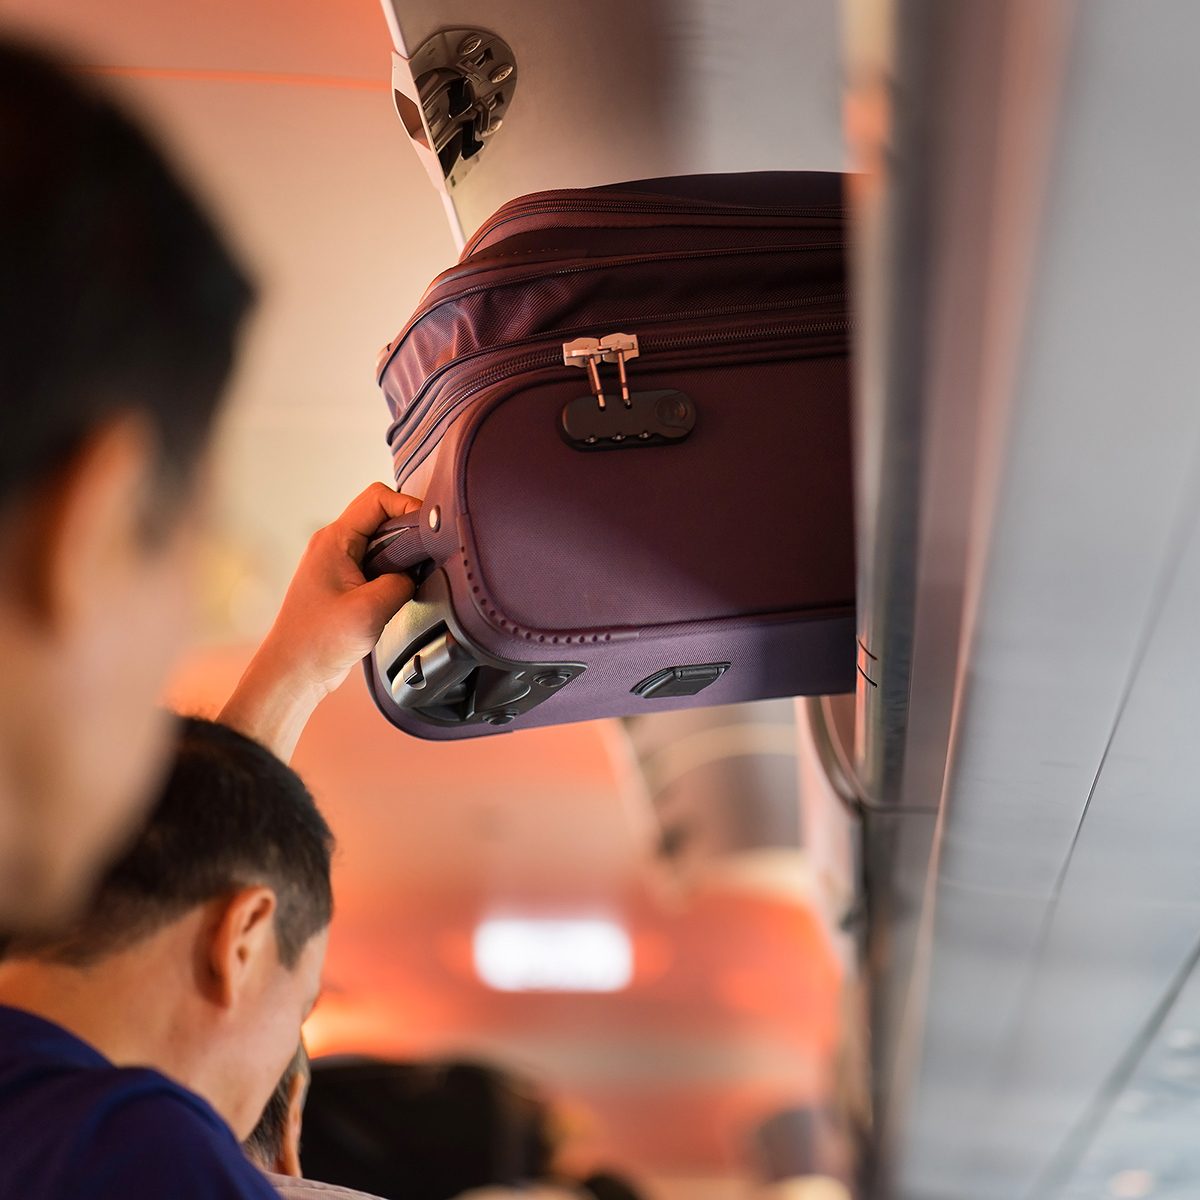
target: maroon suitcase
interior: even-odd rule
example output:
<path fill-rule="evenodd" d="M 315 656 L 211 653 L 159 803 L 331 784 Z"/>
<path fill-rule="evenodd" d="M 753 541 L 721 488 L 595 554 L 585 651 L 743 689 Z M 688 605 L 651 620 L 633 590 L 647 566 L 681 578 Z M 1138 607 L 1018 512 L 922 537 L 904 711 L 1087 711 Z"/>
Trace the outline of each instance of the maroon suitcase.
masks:
<path fill-rule="evenodd" d="M 847 315 L 841 177 L 832 174 L 764 173 L 680 178 L 526 196 L 503 207 L 471 240 L 457 265 L 434 281 L 408 325 L 381 355 L 379 377 L 393 417 L 389 435 L 398 485 L 424 500 L 421 512 L 382 527 L 368 550 L 367 573 L 410 569 L 420 583 L 416 598 L 390 623 L 365 668 L 374 699 L 394 725 L 422 737 L 445 739 L 594 718 L 780 696 L 848 691 L 854 682 L 854 575 Z"/>

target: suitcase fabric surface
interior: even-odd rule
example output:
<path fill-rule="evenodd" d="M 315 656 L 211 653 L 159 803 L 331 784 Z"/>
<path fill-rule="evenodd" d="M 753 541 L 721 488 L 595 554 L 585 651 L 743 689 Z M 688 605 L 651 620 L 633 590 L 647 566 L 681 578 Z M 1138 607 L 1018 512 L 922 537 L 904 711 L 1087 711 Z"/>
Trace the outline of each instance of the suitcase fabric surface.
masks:
<path fill-rule="evenodd" d="M 446 739 L 601 717 L 770 697 L 851 691 L 855 676 L 853 532 L 847 311 L 841 178 L 834 174 L 758 173 L 680 178 L 526 196 L 503 207 L 469 242 L 459 263 L 434 281 L 410 323 L 380 357 L 380 381 L 393 417 L 389 437 L 399 486 L 424 500 L 422 511 L 384 526 L 368 548 L 367 573 L 413 569 L 418 595 L 389 625 L 365 668 L 375 702 L 394 725 L 420 736 Z"/>

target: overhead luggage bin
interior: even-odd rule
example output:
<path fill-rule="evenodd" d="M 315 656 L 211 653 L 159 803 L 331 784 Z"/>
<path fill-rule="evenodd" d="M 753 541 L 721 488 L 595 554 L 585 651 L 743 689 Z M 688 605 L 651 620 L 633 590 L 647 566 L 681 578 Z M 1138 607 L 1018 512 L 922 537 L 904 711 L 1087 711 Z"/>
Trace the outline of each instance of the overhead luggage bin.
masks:
<path fill-rule="evenodd" d="M 652 177 L 772 170 L 842 171 L 846 165 L 842 134 L 839 4 L 834 0 L 752 0 L 734 5 L 717 0 L 488 0 L 381 0 L 394 43 L 392 85 L 400 122 L 440 193 L 459 246 L 500 206 L 521 195 L 552 189 L 588 187 Z"/>
<path fill-rule="evenodd" d="M 1200 10 L 1183 0 L 1139 7 L 1112 0 L 1018 0 L 997 6 L 932 0 L 866 0 L 851 6 L 852 133 L 865 167 L 856 206 L 860 702 L 858 781 L 872 803 L 866 819 L 876 1008 L 873 1042 L 881 1174 L 872 1200 L 1070 1200 L 1099 1194 L 1180 1197 L 1195 1194 L 1195 1031 L 1200 1023 L 1196 785 L 1200 584 L 1200 420 L 1194 335 L 1200 317 L 1195 210 L 1200 160 L 1187 152 L 1200 93 L 1195 57 Z"/>

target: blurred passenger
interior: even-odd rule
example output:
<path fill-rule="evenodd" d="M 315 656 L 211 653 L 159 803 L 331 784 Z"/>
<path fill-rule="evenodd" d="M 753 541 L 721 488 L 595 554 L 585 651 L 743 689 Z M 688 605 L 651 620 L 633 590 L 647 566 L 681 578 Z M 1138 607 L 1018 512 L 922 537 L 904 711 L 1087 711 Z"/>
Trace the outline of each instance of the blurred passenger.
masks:
<path fill-rule="evenodd" d="M 13 939 L 0 966 L 0 1048 L 0 1195 L 15 1198 L 251 1198 L 269 1200 L 275 1192 L 243 1154 L 239 1141 L 249 1134 L 299 1042 L 300 1028 L 317 997 L 332 908 L 330 879 L 331 833 L 300 779 L 267 750 L 224 726 L 193 719 L 182 724 L 175 762 L 161 798 L 136 842 L 106 876 L 87 914 L 60 936 Z"/>
<path fill-rule="evenodd" d="M 532 1184 L 519 1189 L 491 1187 L 463 1193 L 457 1200 L 644 1200 L 644 1194 L 623 1176 L 607 1171 L 596 1172 L 579 1182 L 563 1177 Z"/>
<path fill-rule="evenodd" d="M 139 823 L 168 762 L 172 723 L 155 703 L 189 625 L 194 568 L 203 525 L 211 429 L 253 290 L 218 233 L 151 140 L 94 81 L 56 65 L 43 55 L 0 38 L 0 652 L 5 685 L 0 694 L 0 930 L 43 929 L 73 912 Z M 402 575 L 366 584 L 357 566 L 367 537 L 388 516 L 406 512 L 413 503 L 378 484 L 312 543 L 288 606 L 230 709 L 230 721 L 287 756 L 313 706 L 369 647 L 412 590 Z"/>
<path fill-rule="evenodd" d="M 395 1200 L 449 1200 L 473 1189 L 496 1187 L 527 1189 L 550 1175 L 554 1147 L 546 1104 L 530 1085 L 488 1064 L 466 1061 L 403 1063 L 367 1058 L 343 1058 L 315 1062 L 305 1119 L 304 1165 L 309 1174 Z"/>
<path fill-rule="evenodd" d="M 596 1171 L 583 1180 L 582 1185 L 586 1200 L 639 1200 L 643 1200 L 643 1194 L 625 1177 L 610 1171 Z"/>
<path fill-rule="evenodd" d="M 307 1200 L 312 1197 L 349 1200 L 378 1200 L 361 1192 L 303 1178 L 300 1163 L 300 1147 L 304 1103 L 310 1076 L 309 1061 L 305 1047 L 301 1044 L 267 1103 L 259 1122 L 242 1145 L 247 1157 L 264 1172 L 276 1191 L 287 1200 Z"/>
<path fill-rule="evenodd" d="M 562 1176 L 553 1165 L 557 1148 L 551 1107 L 530 1081 L 489 1064 L 469 1061 L 397 1062 L 349 1055 L 316 1062 L 305 1115 L 305 1167 L 314 1174 L 395 1200 L 639 1200 L 639 1192 L 620 1177 L 604 1171 L 581 1183 Z"/>
<path fill-rule="evenodd" d="M 488 1187 L 480 1189 L 473 1189 L 454 1198 L 454 1200 L 592 1200 L 589 1194 L 570 1182 L 532 1182 L 518 1188 L 512 1187 Z"/>
<path fill-rule="evenodd" d="M 301 1044 L 270 1097 L 257 1124 L 243 1143 L 243 1149 L 252 1162 L 265 1172 L 276 1176 L 297 1178 L 301 1176 L 300 1145 L 304 1104 L 310 1077 L 310 1066 L 305 1046 Z"/>

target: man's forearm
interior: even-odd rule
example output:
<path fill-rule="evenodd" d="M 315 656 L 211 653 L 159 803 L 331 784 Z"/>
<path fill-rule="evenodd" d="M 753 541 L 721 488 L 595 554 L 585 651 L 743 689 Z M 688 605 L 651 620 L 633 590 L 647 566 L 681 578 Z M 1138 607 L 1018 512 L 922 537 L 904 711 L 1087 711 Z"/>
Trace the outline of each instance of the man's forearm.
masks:
<path fill-rule="evenodd" d="M 396 493 L 383 484 L 374 484 L 357 497 L 339 518 L 313 535 L 294 575 L 272 629 L 250 663 L 219 719 L 272 750 L 285 762 L 290 760 L 305 726 L 319 704 L 373 648 L 387 622 L 413 595 L 413 582 L 405 575 L 389 574 L 368 580 L 362 572 L 362 559 L 371 535 L 384 521 L 420 508 L 419 500 Z"/>
<path fill-rule="evenodd" d="M 327 693 L 324 688 L 299 676 L 287 659 L 268 639 L 255 655 L 219 716 L 219 720 L 270 749 L 284 762 L 290 761 L 303 730 L 315 709 Z"/>

